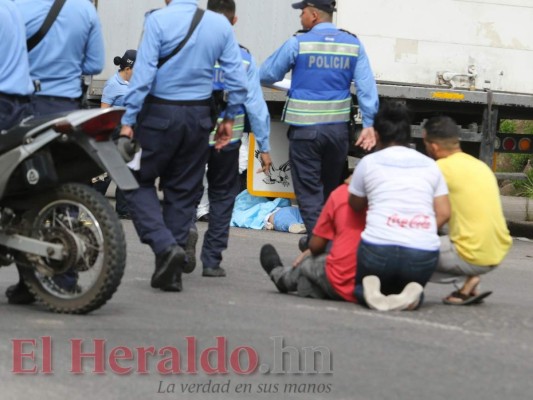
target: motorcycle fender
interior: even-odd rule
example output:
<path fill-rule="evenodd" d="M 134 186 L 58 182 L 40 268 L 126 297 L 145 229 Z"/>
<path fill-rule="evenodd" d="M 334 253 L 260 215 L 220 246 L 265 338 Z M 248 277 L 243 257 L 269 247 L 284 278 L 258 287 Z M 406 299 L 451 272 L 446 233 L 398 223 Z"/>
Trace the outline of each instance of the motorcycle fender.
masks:
<path fill-rule="evenodd" d="M 95 151 L 93 155 L 103 166 L 105 170 L 111 178 L 121 190 L 136 190 L 139 186 L 131 171 L 127 166 L 118 151 L 115 144 L 110 141 L 106 142 L 93 142 L 92 146 Z"/>

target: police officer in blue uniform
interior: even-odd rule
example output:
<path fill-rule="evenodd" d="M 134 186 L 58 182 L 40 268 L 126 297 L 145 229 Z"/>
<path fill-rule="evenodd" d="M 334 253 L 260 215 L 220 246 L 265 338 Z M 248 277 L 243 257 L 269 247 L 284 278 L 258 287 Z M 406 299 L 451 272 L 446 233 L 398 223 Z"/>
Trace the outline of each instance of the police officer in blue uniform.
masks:
<path fill-rule="evenodd" d="M 123 117 L 121 135 L 133 137 L 132 125 L 136 123 L 135 138 L 140 143 L 142 150 L 140 169 L 136 173 L 140 189 L 125 193 L 134 224 L 142 242 L 150 245 L 156 257 L 154 274 L 150 286 L 166 291 L 182 291 L 181 274 L 183 269 L 190 270 L 186 265 L 187 259 L 195 256 L 190 252 L 184 253 L 190 228 L 209 152 L 209 134 L 214 125 L 211 113 L 211 101 L 214 67 L 217 60 L 224 71 L 225 86 L 228 93 L 228 103 L 224 120 L 219 123 L 215 140 L 215 149 L 220 150 L 231 141 L 234 120 L 246 99 L 246 78 L 240 53 L 232 28 L 225 17 L 207 10 L 190 38 L 180 51 L 158 68 L 159 61 L 170 54 L 186 36 L 197 9 L 197 0 L 165 0 L 167 6 L 148 15 L 146 19 L 143 38 L 138 51 L 134 75 L 124 102 L 127 110 Z M 154 183 L 158 176 L 164 196 L 162 212 Z"/>
<path fill-rule="evenodd" d="M 111 78 L 109 78 L 104 86 L 101 101 L 101 108 L 107 108 L 113 106 L 123 106 L 125 94 L 127 93 L 128 87 L 133 73 L 133 69 L 136 58 L 137 51 L 133 49 L 128 49 L 122 57 L 118 56 L 114 58 L 114 64 L 120 68 Z"/>
<path fill-rule="evenodd" d="M 44 37 L 29 53 L 30 71 L 31 77 L 36 85 L 36 92 L 32 99 L 35 115 L 46 115 L 64 111 L 80 109 L 80 99 L 82 94 L 81 79 L 82 75 L 94 75 L 100 73 L 104 66 L 104 46 L 100 23 L 94 5 L 89 0 L 67 0 L 61 9 L 57 17 Z M 31 38 L 41 27 L 55 0 L 15 0 L 25 22 L 27 38 Z"/>
<path fill-rule="evenodd" d="M 378 97 L 376 85 L 364 47 L 358 38 L 347 32 L 337 29 L 331 21 L 336 2 L 331 0 L 312 0 L 294 3 L 292 8 L 301 9 L 301 22 L 305 33 L 294 36 L 265 61 L 260 70 L 261 82 L 269 84 L 282 80 L 288 71 L 292 69 L 292 80 L 283 118 L 289 126 L 288 137 L 290 142 L 289 153 L 294 189 L 307 232 L 312 232 L 323 204 L 333 189 L 340 184 L 349 144 L 349 122 L 351 103 L 350 87 L 353 80 L 357 89 L 358 103 L 363 115 L 363 130 L 356 144 L 368 149 L 375 145 L 375 134 L 373 130 L 373 119 L 378 107 Z"/>
<path fill-rule="evenodd" d="M 103 38 L 99 20 L 94 6 L 89 0 L 67 0 L 48 31 L 39 43 L 28 53 L 30 72 L 36 91 L 31 99 L 32 114 L 39 116 L 80 109 L 81 85 L 81 76 L 100 73 L 104 65 L 104 53 Z M 18 7 L 26 28 L 26 40 L 30 39 L 42 26 L 55 1 L 53 0 L 17 0 L 13 3 Z M 9 287 L 6 292 L 10 304 L 29 304 L 36 300 L 23 283 L 22 274 L 20 278 L 19 283 Z M 66 291 L 77 290 L 77 273 L 72 270 L 54 277 L 55 282 Z"/>
<path fill-rule="evenodd" d="M 239 148 L 241 144 L 241 137 L 245 129 L 245 115 L 247 116 L 260 151 L 262 171 L 268 174 L 271 165 L 269 137 L 270 131 L 270 116 L 261 89 L 258 70 L 254 59 L 247 49 L 241 47 L 240 50 L 247 77 L 247 84 L 248 92 L 244 106 L 236 116 L 231 143 L 220 151 L 214 149 L 215 142 L 213 133 L 210 138 L 210 150 L 207 174 L 209 206 L 209 221 L 208 228 L 204 236 L 201 257 L 203 268 L 202 276 L 211 277 L 222 277 L 226 275 L 225 271 L 220 265 L 222 258 L 222 253 L 227 247 L 229 235 L 229 228 L 235 199 L 239 192 L 240 182 L 238 171 L 239 155 Z M 207 5 L 208 9 L 226 16 L 233 26 L 238 20 L 235 15 L 236 7 L 234 0 L 209 0 Z M 218 63 L 215 67 L 214 84 L 214 91 L 221 95 L 225 90 L 224 72 Z"/>
<path fill-rule="evenodd" d="M 26 42 L 25 27 L 18 9 L 14 4 L 12 0 L 0 0 L 0 118 L 0 131 L 8 129 L 19 122 L 23 118 L 31 114 L 30 96 L 33 91 L 33 85 L 30 78 Z"/>
<path fill-rule="evenodd" d="M 128 49 L 121 58 L 119 55 L 114 58 L 114 64 L 119 66 L 119 70 L 110 78 L 106 82 L 103 89 L 101 103 L 101 108 L 108 108 L 114 106 L 123 106 L 125 94 L 127 93 L 129 83 L 132 77 L 134 64 L 135 63 L 137 51 L 133 49 Z M 131 219 L 128 207 L 127 202 L 122 191 L 117 187 L 115 191 L 115 209 L 120 219 Z M 107 176 L 104 180 L 100 180 L 94 183 L 94 188 L 105 196 L 112 179 Z M 118 137 L 113 138 L 118 140 Z"/>

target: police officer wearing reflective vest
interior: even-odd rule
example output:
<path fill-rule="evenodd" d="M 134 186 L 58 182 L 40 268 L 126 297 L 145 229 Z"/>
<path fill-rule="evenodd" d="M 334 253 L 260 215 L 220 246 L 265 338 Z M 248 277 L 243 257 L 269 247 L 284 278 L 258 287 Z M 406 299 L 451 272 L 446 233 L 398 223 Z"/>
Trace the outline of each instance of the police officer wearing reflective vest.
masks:
<path fill-rule="evenodd" d="M 301 9 L 301 23 L 306 32 L 293 37 L 265 61 L 260 70 L 261 82 L 269 84 L 282 80 L 288 71 L 292 69 L 292 80 L 284 113 L 283 120 L 290 125 L 288 136 L 290 144 L 289 153 L 294 189 L 307 232 L 311 233 L 324 203 L 332 190 L 340 184 L 349 145 L 349 125 L 351 104 L 350 83 L 355 82 L 358 103 L 363 115 L 363 130 L 356 144 L 368 150 L 375 145 L 375 134 L 373 128 L 373 119 L 379 103 L 376 85 L 364 47 L 356 36 L 336 28 L 332 21 L 336 2 L 331 0 L 312 0 L 294 3 L 292 8 Z"/>
<path fill-rule="evenodd" d="M 0 58 L 0 131 L 7 130 L 17 123 L 25 117 L 31 114 L 30 96 L 33 91 L 33 85 L 30 78 L 26 42 L 25 27 L 18 9 L 14 4 L 12 0 L 0 0 L 0 53 L 2 56 Z"/>
<path fill-rule="evenodd" d="M 36 92 L 32 100 L 35 115 L 45 115 L 79 109 L 81 104 L 82 88 L 82 75 L 94 75 L 100 73 L 104 66 L 104 45 L 100 22 L 94 5 L 89 0 L 67 0 L 61 7 L 57 16 L 46 33 L 34 48 L 29 50 L 30 73 L 35 85 Z M 15 0 L 25 22 L 27 39 L 31 38 L 42 26 L 56 0 Z"/>
<path fill-rule="evenodd" d="M 241 47 L 240 51 L 247 77 L 247 84 L 248 92 L 244 106 L 235 117 L 235 121 L 231 143 L 219 152 L 214 149 L 215 141 L 214 132 L 210 138 L 210 150 L 207 175 L 209 206 L 209 221 L 208 228 L 204 236 L 201 257 L 203 268 L 202 276 L 211 277 L 222 277 L 226 275 L 225 270 L 220 265 L 222 258 L 222 252 L 227 248 L 229 233 L 229 228 L 235 199 L 239 192 L 240 183 L 238 171 L 239 164 L 239 149 L 243 132 L 249 132 L 245 127 L 245 113 L 259 149 L 262 167 L 259 172 L 269 173 L 271 163 L 269 138 L 270 130 L 270 118 L 267 106 L 262 93 L 259 78 L 259 72 L 252 56 L 247 49 Z M 233 26 L 238 20 L 235 14 L 236 8 L 234 0 L 208 0 L 207 9 L 223 14 Z M 224 72 L 218 62 L 215 68 L 213 90 L 219 94 L 223 94 L 226 88 L 224 76 Z"/>
<path fill-rule="evenodd" d="M 238 45 L 231 26 L 226 17 L 206 10 L 200 21 L 180 51 L 158 68 L 159 61 L 173 52 L 187 35 L 197 11 L 197 0 L 165 0 L 168 6 L 147 15 L 143 38 L 139 48 L 133 78 L 124 103 L 127 109 L 122 121 L 121 136 L 135 137 L 142 149 L 140 168 L 136 173 L 140 188 L 126 193 L 132 219 L 142 242 L 150 245 L 156 257 L 154 274 L 150 286 L 166 291 L 182 291 L 181 273 L 192 271 L 188 261 L 194 257 L 194 247 L 186 245 L 209 152 L 209 135 L 214 125 L 211 112 L 214 67 L 217 60 L 224 71 L 225 87 L 228 93 L 228 103 L 224 119 L 219 123 L 215 137 L 215 149 L 220 150 L 231 141 L 234 121 L 246 99 L 246 78 Z M 162 212 L 154 184 L 158 176 L 164 197 Z M 135 135 L 132 127 L 136 123 Z"/>

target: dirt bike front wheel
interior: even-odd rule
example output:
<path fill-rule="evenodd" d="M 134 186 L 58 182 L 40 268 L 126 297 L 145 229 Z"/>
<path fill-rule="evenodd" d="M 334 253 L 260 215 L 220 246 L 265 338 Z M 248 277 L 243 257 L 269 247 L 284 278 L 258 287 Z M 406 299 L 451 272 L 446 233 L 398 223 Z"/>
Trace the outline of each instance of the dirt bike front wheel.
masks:
<path fill-rule="evenodd" d="M 124 232 L 119 219 L 109 203 L 102 195 L 86 185 L 78 184 L 65 184 L 43 196 L 42 205 L 29 212 L 26 217 L 31 228 L 31 236 L 37 239 L 63 245 L 63 259 L 59 261 L 37 256 L 29 257 L 30 265 L 20 268 L 29 291 L 51 311 L 61 313 L 84 314 L 100 308 L 112 297 L 119 285 L 124 272 L 126 260 L 126 246 Z"/>

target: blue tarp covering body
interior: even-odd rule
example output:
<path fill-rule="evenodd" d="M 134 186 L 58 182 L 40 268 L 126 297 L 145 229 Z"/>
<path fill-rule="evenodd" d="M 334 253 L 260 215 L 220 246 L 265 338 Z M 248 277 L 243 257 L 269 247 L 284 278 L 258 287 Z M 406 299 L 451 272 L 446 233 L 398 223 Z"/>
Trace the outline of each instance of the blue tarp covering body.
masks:
<path fill-rule="evenodd" d="M 231 226 L 244 228 L 259 229 L 263 229 L 265 222 L 265 217 L 273 212 L 278 208 L 287 207 L 291 206 L 290 200 L 281 198 L 277 198 L 271 201 L 264 197 L 258 197 L 250 195 L 246 190 L 238 195 L 236 199 L 231 222 Z"/>

